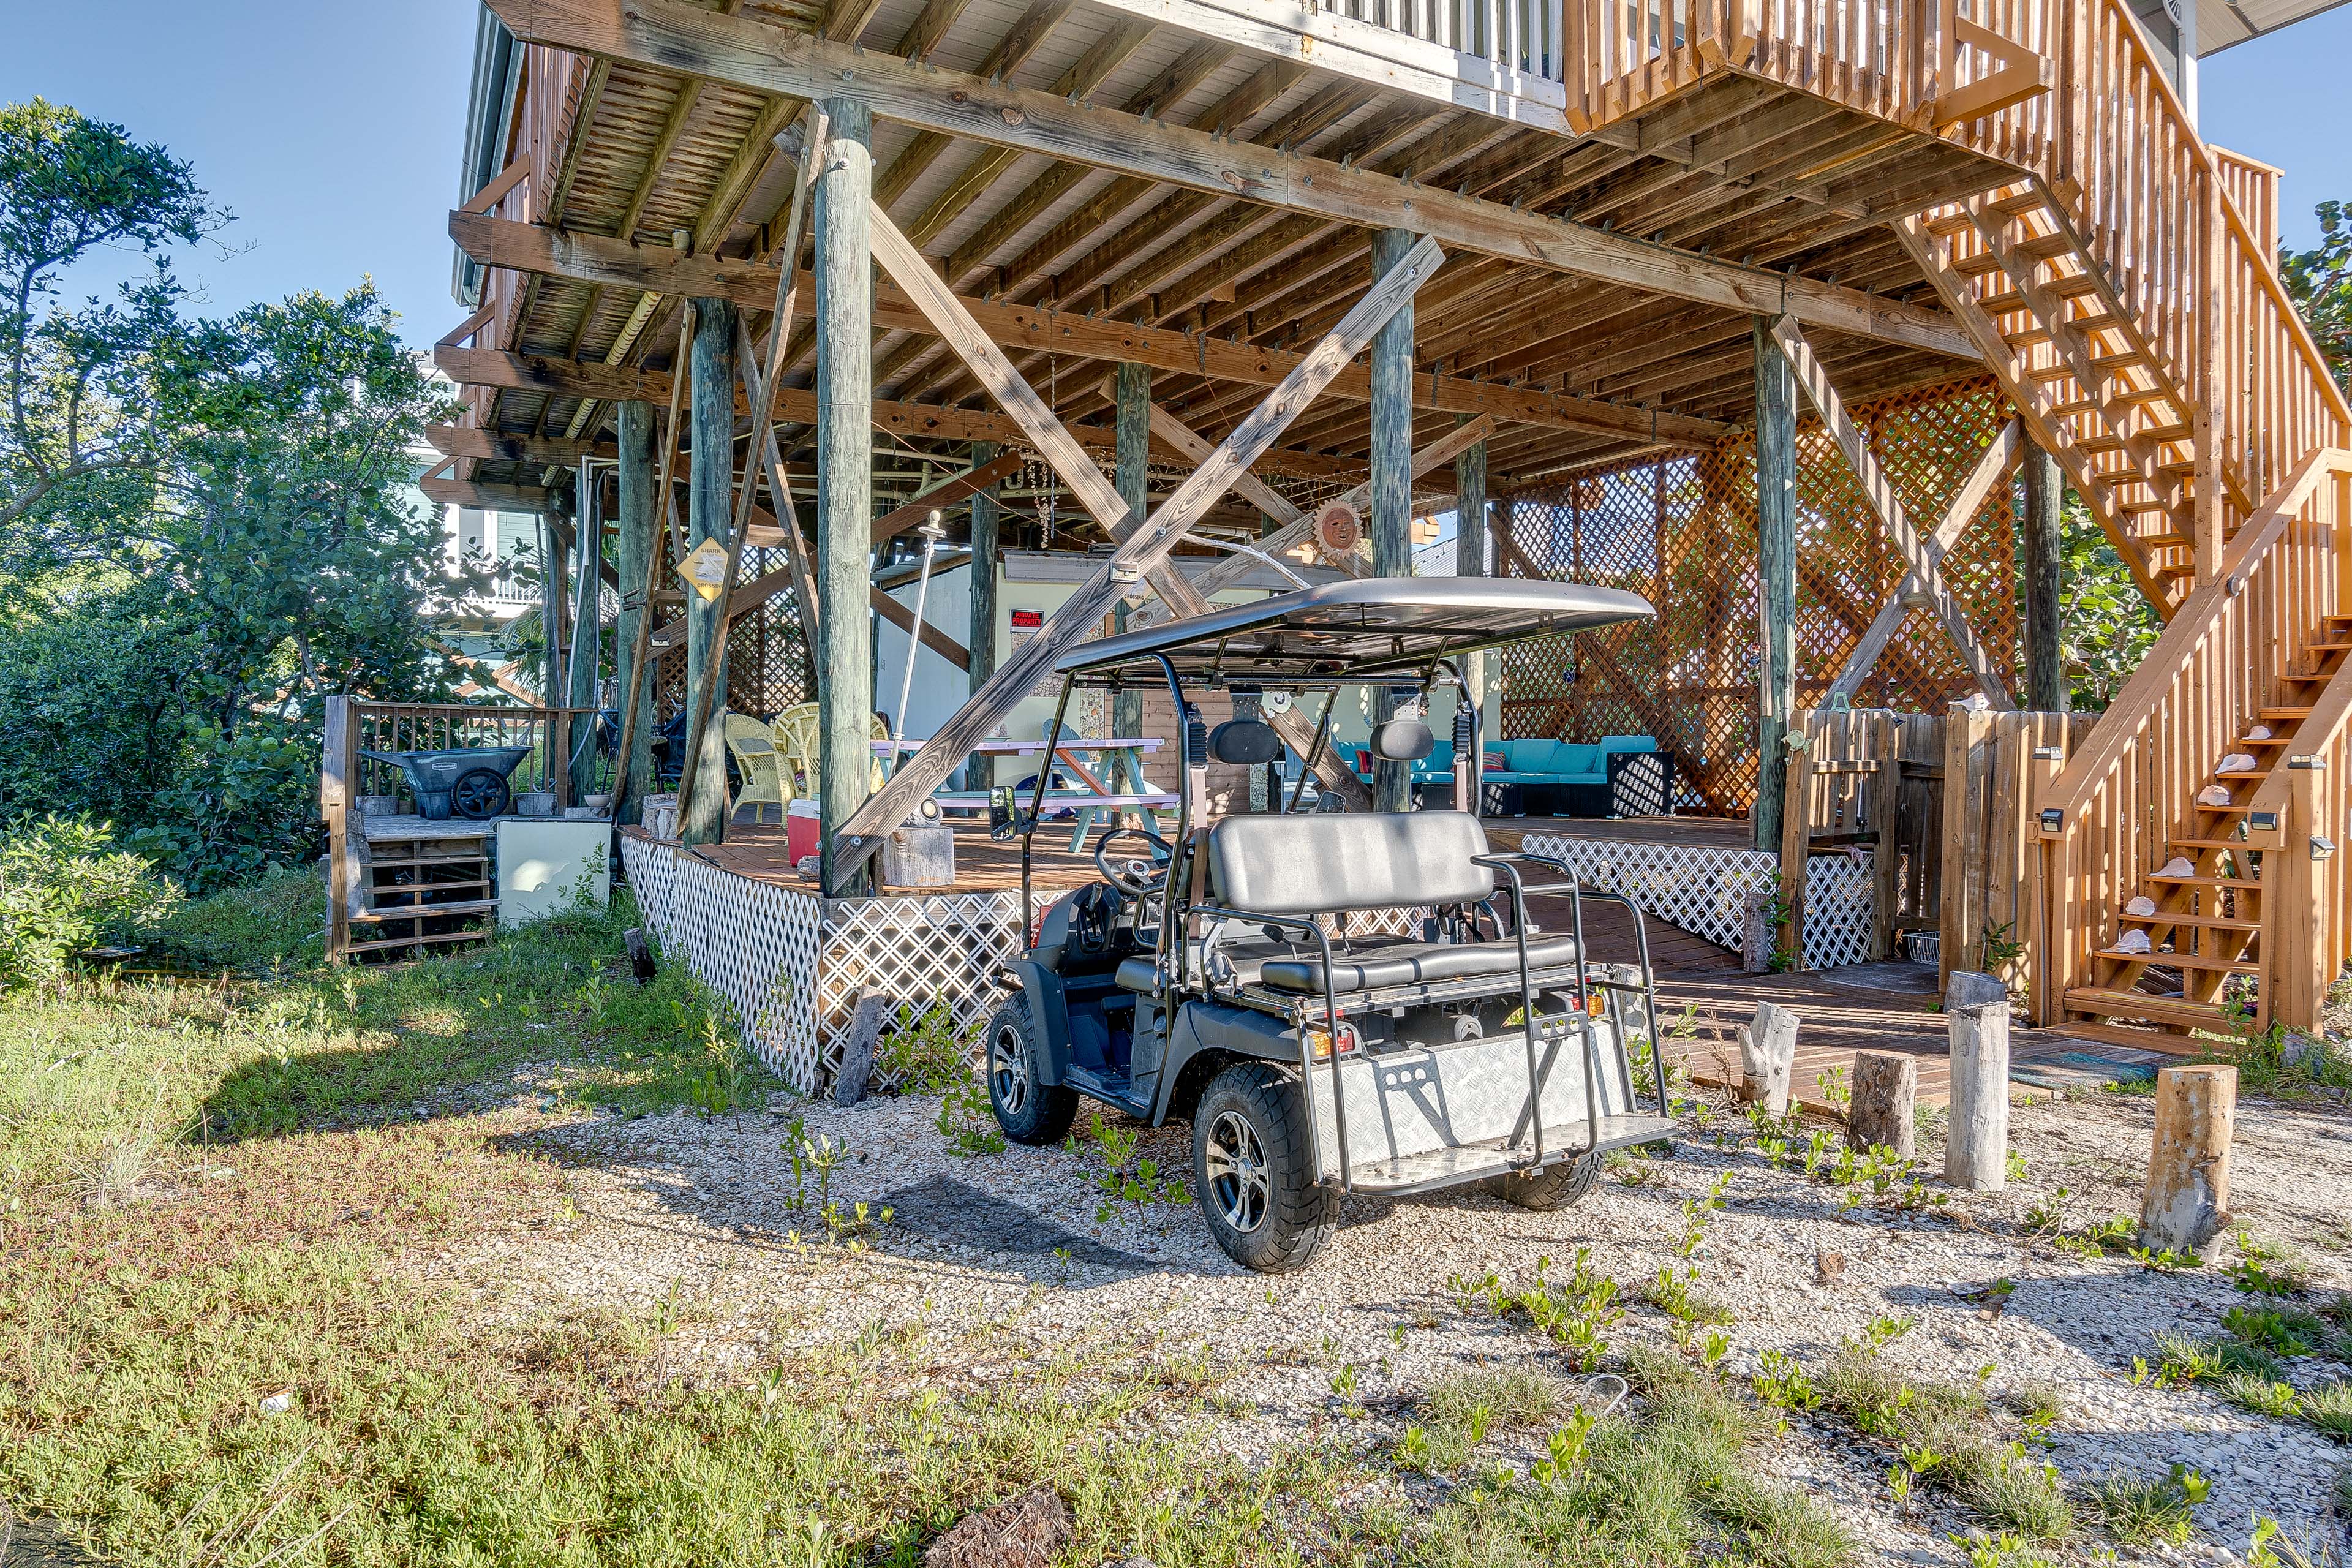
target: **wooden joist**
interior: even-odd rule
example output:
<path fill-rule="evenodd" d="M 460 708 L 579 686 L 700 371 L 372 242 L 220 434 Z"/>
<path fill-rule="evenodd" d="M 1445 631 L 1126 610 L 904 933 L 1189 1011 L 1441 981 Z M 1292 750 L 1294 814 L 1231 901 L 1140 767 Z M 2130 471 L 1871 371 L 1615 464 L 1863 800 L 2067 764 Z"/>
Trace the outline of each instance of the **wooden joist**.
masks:
<path fill-rule="evenodd" d="M 419 480 L 419 489 L 427 500 L 437 505 L 454 505 L 463 508 L 521 513 L 541 513 L 552 510 L 556 505 L 555 491 L 541 488 L 481 482 L 447 478 L 428 478 Z"/>
<path fill-rule="evenodd" d="M 486 430 L 468 426 L 430 425 L 424 431 L 429 443 L 444 456 L 541 466 L 571 467 L 586 458 L 614 459 L 617 450 L 612 443 L 584 438 L 551 437 L 528 434 Z"/>
<path fill-rule="evenodd" d="M 449 215 L 450 236 L 485 266 L 688 297 L 727 299 L 748 309 L 762 309 L 775 288 L 775 267 L 562 231 L 457 211 Z M 1087 315 L 959 296 L 965 310 L 1000 347 L 1111 363 L 1129 363 L 1240 384 L 1270 387 L 1289 373 L 1300 356 L 1269 347 Z M 1414 406 L 1571 431 L 1628 437 L 1656 445 L 1705 447 L 1731 431 L 1727 424 L 1532 388 L 1424 373 L 1414 376 Z M 875 289 L 876 326 L 936 336 L 935 328 L 904 291 L 884 279 Z M 1328 387 L 1327 396 L 1360 403 L 1370 400 L 1370 371 L 1353 366 Z"/>
<path fill-rule="evenodd" d="M 1452 247 L 1747 313 L 1789 314 L 1805 325 L 1882 339 L 1973 361 L 1979 353 L 1968 334 L 1947 315 L 1801 276 L 1768 272 L 1366 170 L 1283 152 L 970 75 L 796 35 L 751 16 L 714 13 L 673 0 L 491 0 L 491 7 L 521 39 L 776 94 L 856 97 L 880 116 L 940 133 L 1060 157 L 1134 176 L 1365 226 L 1410 228 Z"/>

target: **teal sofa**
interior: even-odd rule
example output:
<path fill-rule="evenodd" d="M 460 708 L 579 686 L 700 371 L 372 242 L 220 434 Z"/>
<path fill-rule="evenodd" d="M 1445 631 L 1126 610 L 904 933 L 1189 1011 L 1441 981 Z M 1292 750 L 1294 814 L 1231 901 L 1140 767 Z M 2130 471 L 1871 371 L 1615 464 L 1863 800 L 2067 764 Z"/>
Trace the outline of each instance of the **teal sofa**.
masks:
<path fill-rule="evenodd" d="M 1591 744 L 1530 737 L 1486 743 L 1486 764 L 1480 776 L 1483 815 L 1591 816 L 1671 814 L 1671 760 L 1650 735 L 1614 735 Z M 1451 793 L 1455 755 L 1450 741 L 1439 740 L 1429 756 L 1412 765 L 1416 795 Z M 1370 752 L 1360 748 L 1355 753 L 1355 771 L 1369 783 L 1372 773 Z"/>

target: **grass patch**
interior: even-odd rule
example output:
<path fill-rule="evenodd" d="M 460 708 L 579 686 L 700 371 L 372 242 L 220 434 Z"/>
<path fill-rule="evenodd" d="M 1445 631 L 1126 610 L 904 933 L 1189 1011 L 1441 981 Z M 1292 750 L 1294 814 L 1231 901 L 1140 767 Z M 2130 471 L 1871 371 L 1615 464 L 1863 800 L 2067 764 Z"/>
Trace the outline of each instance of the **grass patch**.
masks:
<path fill-rule="evenodd" d="M 167 964 L 201 971 L 272 972 L 316 964 L 323 958 L 323 929 L 326 918 L 324 884 L 310 868 L 283 868 L 256 883 L 179 904 L 148 933 L 147 946 Z"/>
<path fill-rule="evenodd" d="M 1507 1368 L 1453 1373 L 1432 1384 L 1419 1405 L 1422 1422 L 1410 1429 L 1399 1456 L 1412 1466 L 1434 1472 L 1454 1470 L 1464 1465 L 1493 1431 L 1524 1429 L 1542 1426 L 1557 1417 L 1569 1401 L 1558 1382 L 1528 1368 Z"/>
<path fill-rule="evenodd" d="M 2190 1486 L 2193 1481 L 2201 1495 L 2202 1480 L 2176 1465 L 2170 1475 L 2158 1479 L 2118 1472 L 2094 1481 L 2088 1489 L 2088 1500 L 2102 1527 L 2117 1543 L 2127 1546 L 2179 1545 L 2186 1543 L 2194 1533 Z"/>
<path fill-rule="evenodd" d="M 1402 1528 L 1395 1543 L 1400 1560 L 1438 1568 L 1621 1568 L 1622 1564 L 1737 1560 L 1782 1568 L 1832 1568 L 1853 1560 L 1857 1549 L 1832 1514 L 1801 1493 L 1755 1479 L 1758 1463 L 1748 1450 L 1770 1431 L 1771 1420 L 1708 1373 L 1669 1353 L 1633 1352 L 1627 1370 L 1637 1402 L 1591 1427 L 1577 1462 L 1544 1479 L 1498 1489 L 1440 1509 L 1423 1521 Z"/>
<path fill-rule="evenodd" d="M 1891 1366 L 1874 1346 L 1850 1342 L 1836 1354 L 1816 1381 L 1822 1406 L 1899 1452 L 1905 1466 L 1926 1486 L 1948 1494 L 1997 1529 L 2030 1542 L 2057 1541 L 2073 1533 L 2075 1521 L 2063 1487 L 2051 1467 L 2029 1458 L 2022 1441 L 1996 1441 L 1994 1412 L 1980 1385 L 1911 1378 Z"/>

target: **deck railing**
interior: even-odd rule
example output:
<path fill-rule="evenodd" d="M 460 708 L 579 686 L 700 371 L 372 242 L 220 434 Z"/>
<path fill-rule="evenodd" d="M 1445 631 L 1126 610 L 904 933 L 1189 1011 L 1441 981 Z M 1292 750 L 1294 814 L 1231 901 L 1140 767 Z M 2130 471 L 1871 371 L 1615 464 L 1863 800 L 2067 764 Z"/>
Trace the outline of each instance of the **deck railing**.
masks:
<path fill-rule="evenodd" d="M 2312 454 L 2231 540 L 2219 575 L 2191 594 L 2084 745 L 2038 800 L 2053 951 L 2040 967 L 2042 1015 L 2056 1016 L 2065 988 L 2084 984 L 2102 949 L 2116 933 L 2123 906 L 2150 872 L 2170 858 L 2175 838 L 2195 837 L 2196 796 L 2263 707 L 2284 706 L 2282 682 L 2330 616 L 2346 613 L 2345 563 L 2352 514 L 2346 502 L 2352 452 L 2330 448 Z M 2282 1001 L 2272 960 L 2280 952 L 2265 912 L 2263 1012 Z M 2281 840 L 2276 830 L 2255 830 L 2247 847 L 2270 850 Z M 2340 752 L 2347 743 L 2339 724 L 2328 744 Z M 2352 953 L 2333 946 L 2329 970 Z M 2341 921 L 2324 940 L 2341 944 Z M 2262 897 L 2269 901 L 2272 879 L 2264 872 Z"/>

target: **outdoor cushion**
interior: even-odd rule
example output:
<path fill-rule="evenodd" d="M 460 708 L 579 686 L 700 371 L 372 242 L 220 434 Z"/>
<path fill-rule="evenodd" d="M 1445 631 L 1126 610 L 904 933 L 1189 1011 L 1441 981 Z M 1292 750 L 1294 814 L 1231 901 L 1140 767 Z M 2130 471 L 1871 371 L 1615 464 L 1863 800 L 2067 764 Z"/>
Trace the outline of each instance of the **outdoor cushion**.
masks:
<path fill-rule="evenodd" d="M 1600 749 L 1606 752 L 1652 752 L 1658 750 L 1658 743 L 1654 737 L 1644 735 L 1612 735 L 1604 737 L 1600 743 Z"/>
<path fill-rule="evenodd" d="M 1330 977 L 1333 990 L 1340 992 L 1517 973 L 1519 949 L 1514 941 L 1470 943 L 1419 942 L 1400 944 L 1366 954 L 1333 955 Z M 1324 989 L 1324 963 L 1319 956 L 1265 961 L 1259 977 L 1268 988 L 1300 994 L 1317 994 Z M 1574 938 L 1565 933 L 1529 937 L 1527 952 L 1531 970 L 1573 963 L 1577 952 Z"/>
<path fill-rule="evenodd" d="M 1562 743 L 1556 751 L 1549 771 L 1564 775 L 1588 775 L 1601 772 L 1605 767 L 1602 748 L 1595 745 Z"/>

